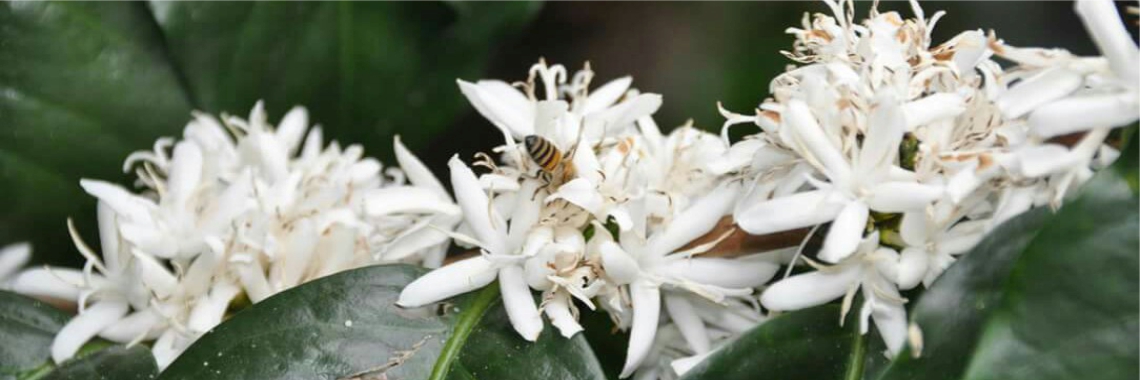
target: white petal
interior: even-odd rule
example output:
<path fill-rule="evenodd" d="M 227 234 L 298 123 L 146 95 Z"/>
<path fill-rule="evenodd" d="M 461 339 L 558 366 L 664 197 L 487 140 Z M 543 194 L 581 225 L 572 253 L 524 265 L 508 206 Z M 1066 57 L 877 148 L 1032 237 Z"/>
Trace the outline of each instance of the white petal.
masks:
<path fill-rule="evenodd" d="M 435 175 L 412 153 L 403 145 L 400 136 L 396 135 L 393 140 L 394 150 L 397 161 L 411 184 L 418 187 L 432 190 L 442 200 L 450 200 L 451 198 L 445 188 Z"/>
<path fill-rule="evenodd" d="M 154 257 L 134 249 L 133 253 L 135 260 L 140 269 L 142 282 L 160 299 L 168 297 L 176 291 L 178 287 L 178 279 L 162 264 L 157 261 Z"/>
<path fill-rule="evenodd" d="M 926 214 L 924 212 L 916 211 L 914 212 L 908 212 L 903 215 L 900 224 L 899 231 L 900 235 L 905 243 L 912 246 L 917 246 L 927 244 L 930 234 L 935 231 L 929 231 Z"/>
<path fill-rule="evenodd" d="M 818 255 L 819 259 L 832 263 L 836 263 L 846 258 L 855 252 L 866 228 L 869 211 L 866 205 L 861 202 L 850 202 L 839 214 L 832 224 Z"/>
<path fill-rule="evenodd" d="M 137 196 L 118 186 L 104 181 L 85 179 L 81 179 L 80 184 L 87 193 L 97 198 L 104 202 L 122 216 L 136 223 L 150 223 L 151 219 L 151 213 L 156 209 L 156 205 L 150 200 Z"/>
<path fill-rule="evenodd" d="M 765 290 L 760 298 L 762 305 L 767 309 L 779 311 L 802 309 L 808 307 L 820 305 L 843 296 L 860 278 L 861 272 L 858 268 L 851 267 L 832 271 L 818 271 L 797 275 L 778 281 Z"/>
<path fill-rule="evenodd" d="M 121 301 L 100 301 L 86 308 L 84 312 L 78 315 L 66 324 L 57 334 L 51 346 L 51 353 L 53 361 L 58 364 L 74 356 L 81 346 L 96 335 L 101 330 L 114 323 L 128 313 L 128 305 Z"/>
<path fill-rule="evenodd" d="M 940 120 L 953 118 L 965 111 L 964 99 L 961 95 L 953 93 L 938 93 L 916 100 L 909 102 L 903 106 L 903 111 L 906 121 L 906 130 L 913 131 L 916 127 Z"/>
<path fill-rule="evenodd" d="M 199 185 L 202 173 L 203 157 L 201 149 L 193 141 L 184 141 L 177 144 L 174 149 L 166 188 L 167 192 L 162 201 L 185 208 L 185 204 Z M 182 211 L 192 211 L 183 209 Z"/>
<path fill-rule="evenodd" d="M 763 261 L 717 258 L 708 258 L 699 257 L 674 260 L 662 268 L 658 269 L 659 273 L 680 277 L 697 283 L 729 288 L 750 288 L 759 286 L 765 283 L 773 277 L 779 268 L 777 264 Z"/>
<path fill-rule="evenodd" d="M 604 199 L 597 189 L 595 185 L 585 178 L 577 178 L 560 186 L 556 192 L 547 197 L 546 202 L 548 203 L 555 199 L 563 199 L 580 207 L 593 214 L 597 215 L 603 211 Z"/>
<path fill-rule="evenodd" d="M 307 111 L 304 107 L 296 106 L 286 113 L 278 125 L 275 135 L 280 145 L 286 148 L 287 152 L 291 156 L 296 153 L 303 136 L 308 125 L 308 115 Z"/>
<path fill-rule="evenodd" d="M 507 227 L 503 218 L 489 207 L 489 200 L 487 195 L 480 186 L 474 174 L 468 166 L 458 159 L 458 156 L 453 156 L 449 162 L 453 187 L 457 201 L 463 211 L 464 218 L 480 242 L 487 246 L 482 247 L 493 254 L 507 254 L 505 237 L 507 233 Z"/>
<path fill-rule="evenodd" d="M 1026 147 L 1018 151 L 1016 155 L 1022 174 L 1028 177 L 1042 177 L 1060 171 L 1069 167 L 1078 162 L 1078 157 L 1070 153 L 1070 149 L 1058 144 L 1047 144 L 1043 145 Z"/>
<path fill-rule="evenodd" d="M 270 275 L 270 284 L 280 290 L 286 289 L 301 284 L 306 272 L 312 263 L 316 247 L 319 241 L 319 233 L 310 218 L 297 220 L 287 238 L 284 248 L 285 255 L 278 258 Z"/>
<path fill-rule="evenodd" d="M 1070 70 L 1062 68 L 1054 68 L 1045 71 L 1035 76 L 1025 79 L 1002 94 L 996 101 L 997 106 L 1002 110 L 1003 115 L 1009 118 L 1017 118 L 1030 112 L 1049 102 L 1059 99 L 1078 89 L 1082 82 L 1082 76 Z"/>
<path fill-rule="evenodd" d="M 1140 116 L 1140 101 L 1136 92 L 1130 91 L 1116 94 L 1106 94 L 1075 96 L 1062 99 L 1045 105 L 1035 110 L 1029 115 L 1028 123 L 1033 134 L 1045 138 L 1098 128 L 1105 128 L 1122 126 L 1136 121 Z"/>
<path fill-rule="evenodd" d="M 41 296 L 74 302 L 78 300 L 80 293 L 79 285 L 84 284 L 84 274 L 78 270 L 66 269 L 57 269 L 33 268 L 22 272 L 13 280 L 12 288 L 15 292 L 31 296 Z M 101 276 L 93 275 L 92 280 L 100 283 L 104 282 Z"/>
<path fill-rule="evenodd" d="M 543 323 L 530 290 L 526 283 L 522 267 L 513 265 L 508 265 L 499 270 L 499 280 L 503 303 L 511 323 L 515 330 L 527 341 L 536 341 L 543 328 Z"/>
<path fill-rule="evenodd" d="M 0 248 L 0 287 L 4 286 L 6 282 L 10 279 L 27 263 L 31 256 L 31 244 L 24 242 L 20 243 L 12 244 Z"/>
<path fill-rule="evenodd" d="M 126 344 L 136 340 L 145 335 L 149 337 L 153 333 L 152 329 L 165 320 L 160 315 L 148 308 L 148 309 L 132 313 L 101 330 L 98 334 L 101 337 L 117 343 Z"/>
<path fill-rule="evenodd" d="M 268 281 L 261 265 L 255 258 L 249 262 L 239 266 L 237 270 L 239 279 L 246 294 L 252 302 L 257 303 L 267 298 L 275 293 Z"/>
<path fill-rule="evenodd" d="M 825 168 L 826 174 L 836 182 L 845 183 L 851 174 L 849 164 L 837 147 L 835 147 L 818 123 L 807 104 L 798 99 L 793 99 L 788 102 L 783 120 L 786 125 L 794 134 L 799 145 Z"/>
<path fill-rule="evenodd" d="M 834 201 L 828 191 L 815 190 L 769 200 L 748 208 L 735 215 L 736 221 L 741 228 L 754 235 L 761 235 L 815 225 L 832 221 L 840 212 L 847 203 Z"/>
<path fill-rule="evenodd" d="M 434 270 L 418 278 L 404 288 L 401 292 L 397 304 L 403 307 L 418 307 L 477 289 L 481 288 L 494 280 L 498 274 L 492 263 L 482 256 L 457 261 Z"/>
<path fill-rule="evenodd" d="M 927 271 L 929 261 L 927 252 L 923 249 L 916 247 L 909 247 L 904 249 L 901 253 L 898 265 L 898 287 L 902 289 L 910 289 L 918 285 L 923 279 Z"/>
<path fill-rule="evenodd" d="M 199 334 L 207 332 L 216 326 L 221 323 L 230 302 L 239 293 L 239 288 L 233 284 L 221 282 L 215 285 L 208 295 L 199 299 L 197 304 L 195 304 L 191 312 L 186 326 L 194 333 Z"/>
<path fill-rule="evenodd" d="M 444 243 L 449 240 L 449 236 L 440 231 L 430 227 L 423 227 L 399 237 L 386 247 L 382 253 L 382 259 L 390 261 L 401 260 L 418 253 L 422 253 L 427 249 Z"/>
<path fill-rule="evenodd" d="M 695 202 L 674 218 L 672 222 L 662 230 L 652 236 L 649 245 L 650 252 L 657 255 L 662 255 L 670 253 L 712 230 L 723 216 L 729 213 L 739 191 L 739 187 L 732 185 L 721 185 Z"/>
<path fill-rule="evenodd" d="M 563 293 L 559 292 L 554 294 L 554 298 L 544 305 L 543 311 L 553 324 L 565 338 L 571 338 L 583 329 L 571 313 L 568 304 L 570 301 L 569 297 Z"/>
<path fill-rule="evenodd" d="M 635 259 L 626 252 L 617 244 L 611 241 L 605 241 L 599 245 L 599 249 L 601 256 L 602 264 L 606 274 L 617 285 L 624 285 L 635 281 L 640 275 L 640 269 Z"/>
<path fill-rule="evenodd" d="M 647 93 L 643 93 L 631 99 L 626 100 L 598 114 L 591 115 L 587 118 L 586 125 L 587 129 L 584 133 L 584 138 L 594 141 L 601 139 L 603 130 L 608 135 L 612 135 L 623 130 L 640 118 L 651 115 L 659 109 L 662 103 L 662 95 Z"/>
<path fill-rule="evenodd" d="M 164 369 L 172 363 L 182 352 L 185 349 L 183 341 L 184 339 L 177 330 L 172 329 L 168 329 L 158 338 L 152 346 L 151 351 L 160 370 Z"/>
<path fill-rule="evenodd" d="M 520 140 L 528 135 L 534 134 L 533 122 L 533 105 L 523 94 L 505 82 L 497 81 L 480 81 L 476 84 L 457 79 L 459 87 L 470 103 L 487 119 L 500 128 L 510 132 L 513 137 Z"/>
<path fill-rule="evenodd" d="M 643 281 L 638 281 L 631 284 L 629 289 L 632 302 L 633 318 L 626 360 L 619 377 L 623 378 L 630 377 L 649 353 L 657 330 L 660 313 L 660 290 L 656 285 Z"/>
<path fill-rule="evenodd" d="M 632 82 L 632 77 L 626 76 L 611 81 L 606 84 L 591 91 L 583 106 L 581 114 L 589 114 L 604 110 L 618 100 L 621 96 L 625 94 Z"/>
<path fill-rule="evenodd" d="M 713 353 L 712 351 L 704 353 L 674 360 L 669 365 L 678 376 L 682 376 L 694 367 L 704 361 L 707 357 Z"/>
<path fill-rule="evenodd" d="M 709 352 L 711 344 L 707 333 L 704 324 L 694 310 L 693 305 L 681 295 L 666 293 L 663 299 L 667 312 L 690 347 L 695 353 L 700 354 Z"/>
<path fill-rule="evenodd" d="M 1113 72 L 1125 82 L 1134 85 L 1140 80 L 1140 54 L 1128 31 L 1117 12 L 1115 3 L 1107 0 L 1082 0 L 1076 2 L 1076 10 L 1086 28 L 1092 36 L 1102 54 L 1108 59 Z"/>
<path fill-rule="evenodd" d="M 906 129 L 906 118 L 901 108 L 892 96 L 879 96 L 874 104 L 869 117 L 867 129 L 860 151 L 858 166 L 860 175 L 866 175 L 877 172 L 887 168 L 893 164 L 898 154 L 898 148 Z"/>
<path fill-rule="evenodd" d="M 394 214 L 431 214 L 460 215 L 459 207 L 449 202 L 445 198 L 441 199 L 435 191 L 429 188 L 405 186 L 395 186 L 383 188 L 373 189 L 368 192 L 365 198 L 365 210 L 369 216 L 382 216 Z"/>
<path fill-rule="evenodd" d="M 886 344 L 888 351 L 892 356 L 896 354 L 901 350 L 906 338 L 907 325 L 906 312 L 903 305 L 892 302 L 877 300 L 873 305 L 871 309 L 871 317 L 885 344 Z M 880 290 L 898 298 L 898 293 L 892 285 L 888 285 Z M 866 289 L 864 289 L 864 297 L 871 297 Z"/>
<path fill-rule="evenodd" d="M 104 202 L 100 201 L 97 205 L 97 217 L 99 237 L 102 251 L 103 263 L 110 272 L 116 272 L 120 271 L 122 267 L 121 263 L 126 261 L 125 253 L 119 249 L 120 238 L 116 219 L 118 219 L 113 209 Z"/>
<path fill-rule="evenodd" d="M 906 182 L 888 182 L 875 186 L 871 191 L 871 195 L 865 200 L 873 211 L 893 213 L 922 210 L 933 201 L 939 199 L 944 193 L 944 189 L 940 186 Z"/>

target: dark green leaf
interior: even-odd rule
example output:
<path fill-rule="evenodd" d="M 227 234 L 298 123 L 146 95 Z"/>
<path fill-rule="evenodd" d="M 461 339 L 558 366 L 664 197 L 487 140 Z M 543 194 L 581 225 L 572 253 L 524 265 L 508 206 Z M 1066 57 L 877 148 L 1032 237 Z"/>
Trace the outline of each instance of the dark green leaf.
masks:
<path fill-rule="evenodd" d="M 456 367 L 463 367 L 462 371 L 475 379 L 503 379 L 518 378 L 552 380 L 595 379 L 605 379 L 601 366 L 583 335 L 579 334 L 571 339 L 565 339 L 549 323 L 536 342 L 531 343 L 523 340 L 511 326 L 502 303 L 496 303 L 487 313 L 469 338 L 460 355 L 458 365 L 453 366 L 452 374 L 456 373 Z M 451 379 L 465 377 L 452 375 Z"/>
<path fill-rule="evenodd" d="M 175 67 L 170 64 L 148 8 L 142 3 L 4 2 L 0 4 L 0 136 L 0 199 L 5 199 L 0 215 L 0 244 L 33 238 L 38 257 L 61 263 L 78 256 L 71 247 L 64 221 L 67 216 L 76 216 L 80 229 L 94 235 L 94 202 L 84 195 L 77 182 L 81 176 L 114 180 L 124 178 L 121 172 L 122 161 L 130 151 L 149 148 L 156 137 L 175 134 L 185 123 L 192 108 L 179 83 Z"/>
<path fill-rule="evenodd" d="M 511 328 L 493 288 L 446 303 L 441 315 L 420 310 L 405 310 L 393 305 L 400 290 L 424 270 L 404 265 L 387 265 L 363 268 L 320 279 L 274 296 L 239 313 L 198 340 L 160 376 L 164 379 L 267 379 L 290 378 L 320 379 L 359 378 L 424 379 L 431 375 L 442 350 L 453 354 L 449 375 L 453 378 L 495 379 L 503 377 L 557 379 L 602 379 L 600 367 L 582 336 L 567 341 L 549 327 L 535 344 L 524 341 Z M 466 331 L 466 339 L 454 340 L 457 323 Z"/>
<path fill-rule="evenodd" d="M 112 346 L 87 356 L 69 361 L 42 378 L 44 380 L 135 380 L 154 379 L 159 372 L 149 349 L 144 346 L 135 346 L 129 349 L 121 346 Z"/>
<path fill-rule="evenodd" d="M 713 379 L 860 379 L 867 368 L 879 366 L 882 361 L 873 357 L 882 355 L 883 347 L 876 331 L 872 329 L 865 335 L 858 333 L 857 312 L 849 313 L 844 327 L 839 325 L 840 307 L 836 305 L 826 305 L 782 314 L 747 332 L 714 353 L 683 376 L 686 380 Z"/>
<path fill-rule="evenodd" d="M 1134 182 L 1137 156 L 1135 140 L 1113 168 L 1102 171 L 1054 216 L 1042 210 L 1021 216 L 1001 227 L 951 269 L 924 295 L 913 315 L 922 332 L 924 344 L 920 358 L 911 358 L 909 350 L 896 359 L 885 375 L 886 379 L 1068 379 L 1092 376 L 1099 379 L 1134 379 L 1140 376 L 1140 351 L 1136 338 L 1140 333 L 1140 303 L 1135 296 L 1140 292 L 1137 270 L 1140 265 L 1138 208 L 1140 204 L 1130 183 Z"/>
<path fill-rule="evenodd" d="M 0 378 L 11 378 L 18 374 L 28 372 L 50 361 L 50 347 L 56 332 L 64 326 L 69 318 L 66 314 L 42 302 L 9 292 L 0 291 Z"/>
<path fill-rule="evenodd" d="M 392 378 L 426 378 L 446 336 L 451 316 L 416 315 L 395 307 L 394 302 L 403 286 L 421 274 L 421 270 L 408 266 L 376 266 L 350 271 L 317 280 L 271 297 L 237 314 L 201 338 L 163 372 L 162 379 L 278 379 L 283 378 L 334 379 L 360 373 L 383 373 Z"/>

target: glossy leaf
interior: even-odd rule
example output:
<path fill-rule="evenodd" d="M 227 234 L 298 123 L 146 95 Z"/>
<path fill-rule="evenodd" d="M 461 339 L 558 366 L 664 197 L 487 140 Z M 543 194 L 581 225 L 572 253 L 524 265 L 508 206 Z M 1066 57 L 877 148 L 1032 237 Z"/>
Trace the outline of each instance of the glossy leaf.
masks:
<path fill-rule="evenodd" d="M 34 369 L 50 361 L 50 347 L 56 332 L 64 326 L 70 317 L 51 306 L 33 299 L 12 293 L 0 291 L 0 343 L 0 378 L 13 378 L 17 375 Z"/>
<path fill-rule="evenodd" d="M 883 361 L 876 358 L 882 356 L 883 347 L 874 328 L 865 335 L 858 333 L 857 311 L 849 313 L 843 327 L 839 325 L 840 309 L 838 305 L 830 304 L 782 314 L 747 332 L 718 350 L 684 375 L 685 380 L 722 379 L 860 379 L 866 371 L 878 367 Z"/>
<path fill-rule="evenodd" d="M 198 340 L 161 375 L 161 379 L 267 379 L 290 378 L 391 378 L 424 379 L 429 377 L 445 343 L 459 354 L 449 373 L 450 378 L 502 378 L 508 374 L 522 378 L 565 379 L 601 379 L 600 367 L 582 336 L 568 341 L 549 329 L 534 343 L 523 341 L 511 328 L 495 293 L 468 295 L 445 303 L 441 311 L 400 309 L 394 302 L 403 286 L 422 273 L 422 269 L 404 265 L 386 265 L 358 269 L 323 278 L 276 295 L 237 314 Z M 449 343 L 456 321 L 466 318 L 474 323 L 466 340 L 456 344 Z"/>
<path fill-rule="evenodd" d="M 75 216 L 80 230 L 94 238 L 94 203 L 77 185 L 81 176 L 114 180 L 125 178 L 120 169 L 128 152 L 149 148 L 158 136 L 175 134 L 185 123 L 192 107 L 179 82 L 177 68 L 169 62 L 161 37 L 145 4 L 129 2 L 107 3 L 57 2 L 4 2 L 0 4 L 0 90 L 0 184 L 0 199 L 4 199 L 0 214 L 0 244 L 32 239 L 38 256 L 56 262 L 78 261 L 64 227 L 67 216 Z"/>
<path fill-rule="evenodd" d="M 144 346 L 136 346 L 129 348 L 118 346 L 112 346 L 89 355 L 66 362 L 42 378 L 44 380 L 135 380 L 154 379 L 158 373 L 158 369 L 148 348 Z"/>

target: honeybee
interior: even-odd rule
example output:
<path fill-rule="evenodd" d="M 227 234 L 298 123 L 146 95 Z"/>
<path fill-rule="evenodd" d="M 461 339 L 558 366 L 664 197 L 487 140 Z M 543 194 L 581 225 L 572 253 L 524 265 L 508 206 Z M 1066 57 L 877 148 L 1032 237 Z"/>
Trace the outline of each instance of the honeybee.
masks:
<path fill-rule="evenodd" d="M 572 162 L 573 150 L 566 156 L 552 142 L 538 135 L 529 135 L 524 138 L 524 142 L 527 152 L 530 157 L 540 168 L 540 175 L 550 184 L 561 184 L 566 182 L 575 176 L 576 172 Z"/>

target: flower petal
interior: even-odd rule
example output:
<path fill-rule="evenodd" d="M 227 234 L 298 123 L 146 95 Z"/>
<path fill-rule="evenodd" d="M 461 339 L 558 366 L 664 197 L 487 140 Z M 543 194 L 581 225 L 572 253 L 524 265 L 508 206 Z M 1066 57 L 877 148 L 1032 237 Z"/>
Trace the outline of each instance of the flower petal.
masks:
<path fill-rule="evenodd" d="M 860 152 L 857 166 L 859 175 L 868 175 L 889 168 L 893 163 L 898 154 L 898 147 L 906 130 L 907 124 L 906 116 L 895 98 L 891 96 L 880 95 L 875 101 L 867 122 L 867 128 Z"/>
<path fill-rule="evenodd" d="M 459 156 L 453 156 L 449 162 L 453 187 L 457 201 L 463 212 L 464 218 L 478 240 L 485 245 L 483 248 L 494 254 L 506 254 L 506 243 L 507 225 L 501 216 L 489 207 L 489 198 L 480 186 L 476 177 L 469 167 L 457 158 Z"/>
<path fill-rule="evenodd" d="M 1122 79 L 1124 83 L 1135 85 L 1140 78 L 1140 54 L 1121 18 L 1117 12 L 1115 3 L 1107 0 L 1083 0 L 1075 2 L 1076 12 L 1081 18 L 1085 27 L 1092 36 L 1100 51 L 1108 60 L 1113 72 Z"/>
<path fill-rule="evenodd" d="M 632 375 L 649 353 L 657 330 L 660 313 L 661 295 L 658 286 L 646 281 L 638 281 L 631 284 L 629 289 L 632 302 L 633 319 L 631 328 L 626 360 L 619 377 L 626 378 Z"/>
<path fill-rule="evenodd" d="M 26 242 L 21 242 L 5 246 L 0 249 L 0 288 L 6 288 L 7 283 L 29 260 L 31 256 L 31 245 Z"/>
<path fill-rule="evenodd" d="M 458 206 L 446 201 L 447 198 L 441 199 L 436 191 L 429 188 L 406 186 L 393 186 L 389 187 L 370 189 L 364 199 L 365 210 L 368 215 L 373 217 L 397 214 L 430 214 L 459 215 L 461 211 Z"/>
<path fill-rule="evenodd" d="M 515 330 L 526 340 L 532 342 L 536 341 L 543 328 L 543 323 L 530 290 L 525 281 L 523 269 L 515 265 L 509 265 L 500 269 L 498 277 L 501 288 L 502 300 L 510 321 Z"/>
<path fill-rule="evenodd" d="M 826 271 L 817 271 L 793 276 L 774 283 L 763 292 L 760 298 L 761 303 L 766 309 L 779 311 L 794 310 L 820 305 L 841 297 L 857 282 L 861 274 L 861 270 L 855 266 Z"/>
<path fill-rule="evenodd" d="M 1045 138 L 1094 129 L 1123 126 L 1135 122 L 1140 116 L 1140 101 L 1137 92 L 1128 91 L 1115 94 L 1105 94 L 1074 96 L 1052 102 L 1034 110 L 1028 117 L 1028 124 L 1033 134 Z"/>
<path fill-rule="evenodd" d="M 393 138 L 394 151 L 397 161 L 400 167 L 407 176 L 410 183 L 414 186 L 431 190 L 442 200 L 452 200 L 446 189 L 435 175 L 412 153 L 402 143 L 401 139 L 398 135 Z"/>
<path fill-rule="evenodd" d="M 887 182 L 878 185 L 871 189 L 871 195 L 864 200 L 873 211 L 895 213 L 913 211 L 921 211 L 932 202 L 940 198 L 945 192 L 943 187 L 939 186 L 908 182 Z"/>
<path fill-rule="evenodd" d="M 946 119 L 953 118 L 965 111 L 965 104 L 962 96 L 954 93 L 937 93 L 926 97 L 906 103 L 903 107 L 903 113 L 905 116 L 907 131 L 912 131 L 917 127 L 936 121 Z"/>
<path fill-rule="evenodd" d="M 1011 119 L 1020 117 L 1038 108 L 1047 103 L 1061 98 L 1071 93 L 1079 88 L 1083 80 L 1079 74 L 1064 68 L 1053 68 L 1044 71 L 1032 77 L 1023 80 L 1000 95 L 995 101 L 996 105 L 1001 109 L 1003 115 Z"/>
<path fill-rule="evenodd" d="M 828 222 L 834 219 L 845 206 L 847 202 L 836 202 L 829 191 L 815 190 L 772 199 L 744 209 L 740 212 L 736 213 L 735 218 L 740 227 L 751 234 L 760 235 L 800 228 Z"/>
<path fill-rule="evenodd" d="M 822 247 L 818 255 L 819 259 L 832 263 L 836 263 L 846 258 L 856 251 L 866 228 L 869 215 L 869 208 L 861 202 L 850 202 L 839 214 L 831 225 Z"/>
<path fill-rule="evenodd" d="M 901 253 L 897 269 L 898 271 L 898 278 L 896 281 L 900 289 L 910 289 L 915 287 L 923 280 L 926 275 L 929 261 L 928 254 L 925 250 L 917 247 L 907 247 Z"/>
<path fill-rule="evenodd" d="M 479 256 L 457 261 L 434 270 L 416 279 L 402 290 L 396 304 L 403 307 L 418 307 L 481 288 L 494 280 L 498 274 L 492 263 L 482 256 Z"/>
<path fill-rule="evenodd" d="M 591 91 L 585 101 L 581 111 L 582 114 L 590 114 L 604 110 L 613 104 L 626 93 L 632 83 L 632 79 L 629 75 L 613 80 Z"/>
<path fill-rule="evenodd" d="M 851 174 L 849 164 L 840 151 L 825 134 L 808 105 L 799 99 L 791 99 L 787 104 L 783 120 L 785 124 L 793 133 L 803 153 L 807 153 L 825 169 L 828 176 L 832 178 L 834 182 L 845 183 Z"/>
<path fill-rule="evenodd" d="M 665 266 L 658 269 L 658 273 L 670 275 L 686 279 L 693 282 L 727 288 L 752 288 L 762 285 L 772 278 L 778 270 L 779 266 L 774 263 L 762 261 L 734 259 L 698 257 L 694 258 L 684 258 L 672 261 Z"/>
<path fill-rule="evenodd" d="M 649 249 L 652 254 L 663 255 L 670 253 L 712 230 L 723 216 L 729 213 L 739 191 L 737 186 L 724 184 L 697 200 L 678 215 L 662 230 L 656 233 L 650 238 Z"/>
<path fill-rule="evenodd" d="M 583 331 L 582 327 L 574 317 L 569 308 L 569 302 L 571 302 L 568 296 L 562 292 L 554 293 L 552 299 L 544 305 L 543 311 L 550 320 L 553 325 L 558 328 L 562 336 L 569 339 L 579 332 Z"/>
<path fill-rule="evenodd" d="M 520 140 L 529 135 L 534 134 L 534 130 L 532 125 L 534 112 L 532 102 L 516 89 L 504 82 L 498 81 L 480 81 L 476 84 L 457 79 L 461 91 L 476 110 L 500 129 L 510 133 L 513 138 Z"/>
<path fill-rule="evenodd" d="M 696 313 L 691 303 L 681 295 L 666 293 L 663 298 L 666 309 L 671 319 L 675 324 L 690 347 L 695 353 L 700 354 L 705 353 L 710 351 L 711 344 L 703 322 Z"/>
<path fill-rule="evenodd" d="M 117 321 L 127 313 L 129 308 L 126 302 L 119 301 L 100 301 L 86 308 L 83 313 L 76 316 L 60 329 L 52 343 L 51 354 L 53 361 L 58 364 L 73 357 L 80 347 L 104 329 Z"/>

